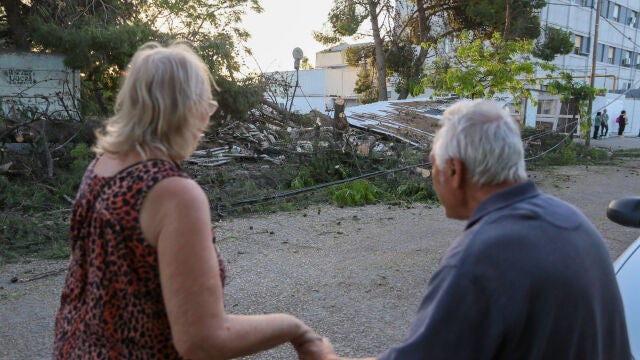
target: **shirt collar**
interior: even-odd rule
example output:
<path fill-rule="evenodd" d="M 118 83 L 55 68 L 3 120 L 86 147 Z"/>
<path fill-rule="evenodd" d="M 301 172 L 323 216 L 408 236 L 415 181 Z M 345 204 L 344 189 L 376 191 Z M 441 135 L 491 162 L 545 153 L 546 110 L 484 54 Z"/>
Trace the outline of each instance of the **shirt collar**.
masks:
<path fill-rule="evenodd" d="M 494 193 L 484 200 L 473 212 L 466 226 L 465 230 L 470 228 L 477 222 L 490 213 L 526 199 L 532 197 L 540 195 L 541 193 L 532 181 L 529 180 L 524 182 L 520 183 Z"/>

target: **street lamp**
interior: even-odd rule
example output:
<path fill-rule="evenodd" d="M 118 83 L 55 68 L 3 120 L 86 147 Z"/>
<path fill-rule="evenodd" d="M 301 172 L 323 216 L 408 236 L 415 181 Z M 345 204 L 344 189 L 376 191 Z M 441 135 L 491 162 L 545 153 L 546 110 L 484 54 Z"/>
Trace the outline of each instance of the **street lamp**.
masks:
<path fill-rule="evenodd" d="M 289 112 L 291 112 L 292 107 L 295 96 L 296 90 L 297 90 L 299 77 L 298 76 L 300 65 L 301 60 L 303 57 L 303 50 L 298 47 L 297 47 L 293 49 L 292 53 L 294 60 L 294 67 L 296 71 L 296 81 L 289 109 Z"/>

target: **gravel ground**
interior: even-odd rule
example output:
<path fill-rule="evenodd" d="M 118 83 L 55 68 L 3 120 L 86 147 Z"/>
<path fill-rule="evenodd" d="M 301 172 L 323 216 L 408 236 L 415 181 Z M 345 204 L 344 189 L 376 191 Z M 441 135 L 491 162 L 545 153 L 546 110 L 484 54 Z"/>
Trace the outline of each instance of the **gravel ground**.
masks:
<path fill-rule="evenodd" d="M 465 223 L 446 219 L 442 207 L 419 204 L 410 209 L 377 205 L 360 208 L 339 208 L 332 206 L 315 206 L 301 211 L 227 220 L 216 224 L 220 246 L 229 268 L 226 290 L 226 305 L 229 312 L 241 314 L 288 312 L 301 318 L 320 333 L 330 338 L 339 354 L 345 356 L 373 356 L 401 340 L 407 330 L 427 282 L 447 247 L 462 231 Z M 64 272 L 37 280 L 26 281 L 46 272 L 64 268 L 66 261 L 27 261 L 0 267 L 0 359 L 50 359 L 53 320 L 64 278 Z M 607 166 L 570 166 L 530 172 L 531 178 L 545 191 L 573 203 L 586 214 L 606 238 L 612 258 L 617 257 L 639 234 L 637 229 L 624 228 L 608 221 L 604 213 L 609 200 L 640 194 L 640 159 L 631 159 L 619 164 Z M 292 359 L 296 356 L 290 346 L 283 346 L 247 359 Z"/>

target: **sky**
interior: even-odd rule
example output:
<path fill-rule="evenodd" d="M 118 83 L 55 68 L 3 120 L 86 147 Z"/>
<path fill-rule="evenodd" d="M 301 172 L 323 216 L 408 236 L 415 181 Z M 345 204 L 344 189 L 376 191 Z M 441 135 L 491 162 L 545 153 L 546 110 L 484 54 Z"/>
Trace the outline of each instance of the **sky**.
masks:
<path fill-rule="evenodd" d="M 315 53 L 327 48 L 314 40 L 312 35 L 314 30 L 320 31 L 327 20 L 327 16 L 334 0 L 261 0 L 260 3 L 264 10 L 261 14 L 256 14 L 250 11 L 243 19 L 244 26 L 252 36 L 247 43 L 248 47 L 252 49 L 255 60 L 251 58 L 245 58 L 245 62 L 249 70 L 258 71 L 258 66 L 264 72 L 288 70 L 293 70 L 293 61 L 292 51 L 295 47 L 299 47 L 303 50 L 304 56 L 308 57 L 311 64 L 315 65 Z"/>

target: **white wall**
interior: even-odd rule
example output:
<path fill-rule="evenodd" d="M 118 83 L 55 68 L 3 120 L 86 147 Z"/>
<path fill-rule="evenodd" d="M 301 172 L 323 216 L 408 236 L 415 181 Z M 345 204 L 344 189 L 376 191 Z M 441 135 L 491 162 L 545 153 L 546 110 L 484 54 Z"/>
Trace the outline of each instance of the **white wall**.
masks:
<path fill-rule="evenodd" d="M 620 114 L 621 110 L 626 110 L 627 116 L 629 121 L 625 128 L 623 135 L 626 136 L 637 136 L 640 129 L 640 99 L 627 99 L 619 94 L 606 94 L 606 96 L 597 96 L 594 101 L 593 106 L 593 115 L 606 108 L 609 115 L 609 135 L 616 135 L 619 127 L 615 120 Z"/>
<path fill-rule="evenodd" d="M 324 112 L 326 108 L 326 75 L 327 69 L 314 69 L 312 70 L 300 70 L 298 73 L 298 85 L 291 110 L 305 114 L 313 109 Z M 292 90 L 296 80 L 296 74 L 294 70 L 287 72 L 282 72 L 284 78 L 291 79 Z M 290 104 L 285 104 L 286 99 L 278 97 L 277 102 L 280 106 L 287 106 L 287 111 Z M 289 94 L 290 98 L 293 94 Z"/>
<path fill-rule="evenodd" d="M 349 68 L 327 69 L 326 84 L 326 95 L 341 96 L 344 98 L 357 98 L 357 94 L 355 94 L 354 89 L 357 78 L 358 71 L 356 68 L 348 67 Z"/>
<path fill-rule="evenodd" d="M 316 53 L 316 68 L 324 68 L 332 66 L 340 66 L 345 65 L 346 62 L 344 58 L 343 51 L 324 51 Z"/>
<path fill-rule="evenodd" d="M 13 52 L 0 52 L 0 100 L 3 111 L 10 116 L 17 116 L 20 106 L 35 106 L 42 111 L 47 110 L 49 114 L 61 118 L 65 117 L 63 102 L 69 108 L 74 108 L 73 104 L 79 99 L 80 83 L 80 77 L 79 72 L 70 70 L 64 66 L 63 56 L 48 54 Z M 62 94 L 62 100 L 58 97 Z"/>

